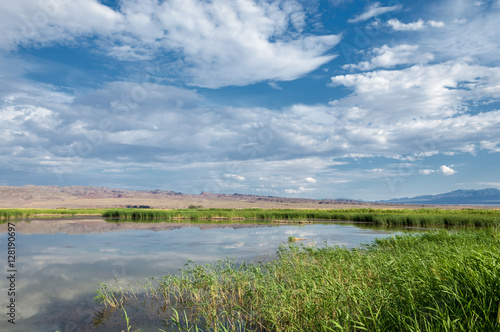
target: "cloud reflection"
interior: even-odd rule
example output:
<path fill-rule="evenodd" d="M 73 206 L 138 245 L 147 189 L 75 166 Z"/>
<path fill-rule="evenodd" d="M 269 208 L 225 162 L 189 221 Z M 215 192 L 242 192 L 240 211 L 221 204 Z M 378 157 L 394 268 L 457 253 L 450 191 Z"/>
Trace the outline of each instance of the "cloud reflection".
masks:
<path fill-rule="evenodd" d="M 61 311 L 71 311 L 72 317 L 65 318 L 64 324 L 70 324 L 65 320 L 74 321 L 74 326 L 64 325 L 74 331 L 85 331 L 95 306 L 92 302 L 99 281 L 112 285 L 116 278 L 124 284 L 136 285 L 149 278 L 175 273 L 190 260 L 203 264 L 217 261 L 231 256 L 239 260 L 274 254 L 279 245 L 285 243 L 290 234 L 319 243 L 325 242 L 354 246 L 361 242 L 367 242 L 387 233 L 361 229 L 352 226 L 328 225 L 284 226 L 228 225 L 188 225 L 184 227 L 167 223 L 153 224 L 126 224 L 127 230 L 116 230 L 103 220 L 92 220 L 92 227 L 81 227 L 86 224 L 69 223 L 57 220 L 46 220 L 42 222 L 18 222 L 18 270 L 19 280 L 16 300 L 19 304 L 16 331 L 37 330 L 42 327 L 46 330 L 61 329 Z M 1 321 L 0 330 L 5 330 L 7 322 Z M 7 289 L 6 281 L 1 280 L 2 289 Z M 85 324 L 80 324 L 82 320 L 87 320 Z M 131 230 L 135 226 L 140 229 Z"/>

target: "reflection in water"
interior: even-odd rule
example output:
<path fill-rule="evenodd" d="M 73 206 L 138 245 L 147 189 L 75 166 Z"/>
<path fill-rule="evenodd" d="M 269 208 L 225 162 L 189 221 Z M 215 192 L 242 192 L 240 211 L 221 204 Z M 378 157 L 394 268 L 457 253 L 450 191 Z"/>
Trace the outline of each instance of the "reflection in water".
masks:
<path fill-rule="evenodd" d="M 177 272 L 189 259 L 203 264 L 230 257 L 240 260 L 266 259 L 273 255 L 280 244 L 285 244 L 289 236 L 306 239 L 303 243 L 307 245 L 327 243 L 333 245 L 353 247 L 387 235 L 386 231 L 360 228 L 352 225 L 322 224 L 293 225 L 225 224 L 126 223 L 108 222 L 96 219 L 83 219 L 16 221 L 18 279 L 16 296 L 17 312 L 15 325 L 8 324 L 5 318 L 0 321 L 0 331 L 125 331 L 124 321 L 118 313 L 110 311 L 102 311 L 99 317 L 94 315 L 98 308 L 93 300 L 98 282 L 113 284 L 116 278 L 124 285 L 142 283 L 148 278 Z M 127 307 L 127 312 L 135 326 L 134 330 L 141 327 L 145 330 L 159 331 L 155 327 L 161 326 L 162 315 L 158 315 L 159 308 L 152 304 L 150 309 Z M 0 225 L 2 233 L 1 243 L 5 243 L 7 225 Z M 3 277 L 0 284 L 5 295 L 7 287 L 7 280 Z M 93 326 L 92 321 L 101 323 L 98 328 Z"/>

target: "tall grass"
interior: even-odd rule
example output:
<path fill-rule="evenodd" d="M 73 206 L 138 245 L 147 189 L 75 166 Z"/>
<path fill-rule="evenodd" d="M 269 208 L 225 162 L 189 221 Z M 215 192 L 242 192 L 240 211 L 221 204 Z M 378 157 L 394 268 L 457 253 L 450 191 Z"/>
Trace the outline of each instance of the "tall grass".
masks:
<path fill-rule="evenodd" d="M 347 221 L 372 223 L 376 225 L 397 226 L 500 226 L 500 210 L 470 209 L 455 210 L 433 209 L 368 209 L 339 209 L 331 210 L 309 209 L 191 209 L 169 210 L 139 209 L 0 209 L 0 219 L 14 219 L 55 216 L 98 215 L 111 219 L 130 221 L 150 221 L 154 220 L 169 221 L 185 220 L 190 221 L 208 221 L 212 222 L 223 221 L 297 221 L 302 222 L 316 220 Z"/>
<path fill-rule="evenodd" d="M 266 263 L 237 265 L 229 260 L 213 265 L 188 265 L 180 275 L 162 277 L 157 293 L 161 295 L 166 306 L 175 310 L 174 324 L 180 328 L 190 326 L 205 331 L 467 331 L 500 331 L 500 235 L 497 230 L 449 232 L 444 231 L 400 236 L 378 240 L 373 245 L 354 250 L 337 247 L 309 248 L 292 245 L 280 248 L 278 260 Z"/>
<path fill-rule="evenodd" d="M 37 217 L 50 215 L 51 216 L 64 216 L 87 215 L 101 215 L 106 211 L 103 209 L 64 209 L 60 208 L 58 209 L 0 209 L 0 219 L 16 219 Z"/>
<path fill-rule="evenodd" d="M 103 217 L 123 220 L 142 221 L 161 219 L 165 221 L 184 220 L 194 221 L 199 220 L 213 221 L 218 220 L 256 220 L 279 221 L 336 220 L 373 223 L 379 225 L 408 226 L 488 226 L 500 225 L 500 210 L 492 210 L 467 209 L 461 210 L 425 209 L 412 210 L 408 209 L 393 210 L 373 209 L 348 209 L 326 210 L 286 209 L 201 209 L 165 210 L 115 209 L 104 212 Z"/>

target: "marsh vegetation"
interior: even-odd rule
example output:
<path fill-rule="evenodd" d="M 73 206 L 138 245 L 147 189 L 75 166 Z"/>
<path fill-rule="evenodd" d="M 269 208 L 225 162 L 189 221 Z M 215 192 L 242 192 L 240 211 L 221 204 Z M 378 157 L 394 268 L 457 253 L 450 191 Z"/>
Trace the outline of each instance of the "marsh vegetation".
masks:
<path fill-rule="evenodd" d="M 64 217 L 82 215 L 88 216 L 91 215 L 101 216 L 107 210 L 103 209 L 74 209 L 58 208 L 56 209 L 0 209 L 0 219 L 18 219 L 31 218 L 52 217 L 57 216 Z"/>
<path fill-rule="evenodd" d="M 104 212 L 103 217 L 122 220 L 145 221 L 159 219 L 166 221 L 183 220 L 203 220 L 207 221 L 222 220 L 251 220 L 274 221 L 305 221 L 320 220 L 365 222 L 379 225 L 412 226 L 487 226 L 500 225 L 500 210 L 468 209 L 456 210 L 434 209 L 336 209 L 332 210 L 286 209 L 195 209 L 173 210 L 141 210 L 115 209 Z"/>
<path fill-rule="evenodd" d="M 159 221 L 163 222 L 182 221 L 219 221 L 223 220 L 232 221 L 294 222 L 302 222 L 318 220 L 329 221 L 346 221 L 371 223 L 375 225 L 400 226 L 495 226 L 500 225 L 500 210 L 470 209 L 449 210 L 445 209 L 374 209 L 370 208 L 350 209 L 334 209 L 330 210 L 314 209 L 207 209 L 191 207 L 187 209 L 160 210 L 156 209 L 66 209 L 0 209 L 0 219 L 13 219 L 49 217 L 59 216 L 63 217 L 81 215 L 95 215 L 110 219 L 125 221 Z"/>
<path fill-rule="evenodd" d="M 480 230 L 462 230 L 457 232 L 437 231 L 378 239 L 371 245 L 352 250 L 329 246 L 318 248 L 294 245 L 280 246 L 277 259 L 267 263 L 237 264 L 229 260 L 209 265 L 188 264 L 179 275 L 168 275 L 157 280 L 158 286 L 149 290 L 150 296 L 161 302 L 171 314 L 170 325 L 178 330 L 203 331 L 498 331 L 500 324 L 500 234 L 497 228 Z M 126 293 L 114 294 L 102 287 L 97 299 L 105 304 L 121 306 Z"/>

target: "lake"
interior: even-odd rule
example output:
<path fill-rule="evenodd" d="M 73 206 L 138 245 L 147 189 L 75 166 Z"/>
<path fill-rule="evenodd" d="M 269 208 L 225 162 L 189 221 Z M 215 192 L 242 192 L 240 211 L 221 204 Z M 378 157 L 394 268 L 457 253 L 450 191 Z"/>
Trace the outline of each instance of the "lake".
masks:
<path fill-rule="evenodd" d="M 14 221 L 16 232 L 16 325 L 7 323 L 7 314 L 9 279 L 1 278 L 3 312 L 0 327 L 0 331 L 119 331 L 126 330 L 125 321 L 118 311 L 104 317 L 99 315 L 100 306 L 93 301 L 99 282 L 114 284 L 115 278 L 125 285 L 142 283 L 149 278 L 177 272 L 190 260 L 203 264 L 231 257 L 238 261 L 254 261 L 271 259 L 281 244 L 286 244 L 289 236 L 306 239 L 300 242 L 306 245 L 338 245 L 352 248 L 388 235 L 392 232 L 347 224 L 319 223 L 299 225 L 295 224 L 278 225 L 274 224 L 207 224 L 110 222 L 100 218 Z M 137 306 L 127 309 L 133 325 L 132 332 L 141 327 L 146 331 L 158 331 L 162 318 L 157 309 Z M 0 242 L 4 271 L 7 276 L 7 224 L 2 224 Z"/>

